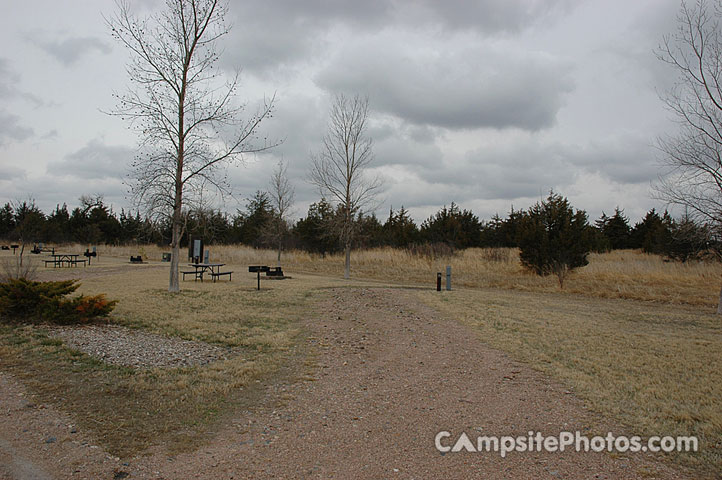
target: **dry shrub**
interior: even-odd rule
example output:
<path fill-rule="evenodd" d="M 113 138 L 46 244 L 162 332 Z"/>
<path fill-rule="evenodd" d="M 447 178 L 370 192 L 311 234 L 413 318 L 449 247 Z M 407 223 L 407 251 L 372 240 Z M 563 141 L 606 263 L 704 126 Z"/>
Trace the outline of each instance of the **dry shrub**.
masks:
<path fill-rule="evenodd" d="M 519 261 L 517 249 L 512 248 L 480 248 L 477 252 L 482 259 L 489 262 L 498 263 L 503 263 L 507 264 L 514 263 Z"/>
<path fill-rule="evenodd" d="M 38 264 L 30 258 L 21 258 L 20 256 L 4 257 L 0 263 L 0 282 L 6 283 L 10 280 L 24 278 L 22 279 L 33 280 L 37 278 L 37 272 Z"/>
<path fill-rule="evenodd" d="M 413 244 L 406 248 L 407 253 L 413 256 L 424 258 L 430 261 L 443 258 L 450 258 L 455 254 L 454 249 L 448 244 L 440 242 L 435 243 Z"/>

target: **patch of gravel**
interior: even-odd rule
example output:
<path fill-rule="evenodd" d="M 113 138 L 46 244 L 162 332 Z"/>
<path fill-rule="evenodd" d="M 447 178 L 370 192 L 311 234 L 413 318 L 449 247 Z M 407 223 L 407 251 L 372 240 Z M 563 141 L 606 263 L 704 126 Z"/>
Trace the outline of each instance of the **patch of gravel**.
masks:
<path fill-rule="evenodd" d="M 65 345 L 111 364 L 141 368 L 175 368 L 202 365 L 228 358 L 233 355 L 233 349 L 200 342 L 184 340 L 146 332 L 116 325 L 88 325 L 86 326 L 57 326 L 47 327 L 50 336 L 64 341 Z"/>

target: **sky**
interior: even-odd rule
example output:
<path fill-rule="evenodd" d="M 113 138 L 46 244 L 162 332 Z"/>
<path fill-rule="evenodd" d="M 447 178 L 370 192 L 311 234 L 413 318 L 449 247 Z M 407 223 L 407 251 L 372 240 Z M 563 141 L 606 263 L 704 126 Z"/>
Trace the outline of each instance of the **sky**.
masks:
<path fill-rule="evenodd" d="M 262 134 L 282 143 L 267 154 L 246 157 L 228 172 L 234 194 L 219 207 L 233 215 L 258 190 L 268 190 L 271 173 L 279 158 L 287 162 L 290 180 L 296 191 L 294 218 L 304 217 L 309 204 L 320 199 L 320 192 L 307 181 L 311 155 L 320 148 L 334 94 L 368 95 L 371 111 L 368 135 L 373 139 L 374 160 L 368 173 L 384 179 L 376 213 L 383 222 L 390 208 L 405 207 L 419 223 L 452 201 L 483 219 L 528 207 L 553 190 L 567 197 L 574 207 L 588 211 L 591 221 L 619 206 L 634 224 L 650 209 L 666 207 L 653 197 L 652 187 L 660 171 L 656 140 L 677 128 L 659 96 L 674 85 L 675 74 L 653 54 L 665 34 L 675 31 L 678 0 L 366 0 L 230 0 L 227 23 L 232 29 L 222 40 L 219 66 L 226 75 L 241 70 L 238 98 L 251 114 L 262 99 L 276 95 L 275 115 L 262 126 Z M 128 188 L 129 165 L 138 152 L 139 134 L 119 117 L 106 114 L 117 106 L 114 95 L 128 89 L 127 52 L 111 37 L 104 19 L 118 10 L 113 0 L 35 0 L 28 2 L 3 1 L 0 25 L 0 204 L 33 199 L 46 214 L 62 203 L 77 207 L 80 196 L 100 194 L 117 211 L 131 206 Z M 164 6 L 162 0 L 130 0 L 131 7 L 141 18 Z"/>

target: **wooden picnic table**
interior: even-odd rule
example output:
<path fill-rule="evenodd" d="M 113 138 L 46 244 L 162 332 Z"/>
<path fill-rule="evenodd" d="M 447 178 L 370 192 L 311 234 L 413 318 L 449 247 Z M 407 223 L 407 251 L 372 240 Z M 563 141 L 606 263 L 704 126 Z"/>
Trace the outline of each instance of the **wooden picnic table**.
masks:
<path fill-rule="evenodd" d="M 188 265 L 195 269 L 192 271 L 182 271 L 184 281 L 186 275 L 194 275 L 194 281 L 199 279 L 203 282 L 203 276 L 205 272 L 209 272 L 214 282 L 215 282 L 217 278 L 223 275 L 228 275 L 230 281 L 232 272 L 221 272 L 220 269 L 226 263 L 189 263 Z"/>
<path fill-rule="evenodd" d="M 54 253 L 49 255 L 53 260 L 45 260 L 45 267 L 52 263 L 54 268 L 61 267 L 66 263 L 68 267 L 73 266 L 77 266 L 78 263 L 82 263 L 86 267 L 86 260 L 78 260 L 79 254 L 72 254 Z"/>

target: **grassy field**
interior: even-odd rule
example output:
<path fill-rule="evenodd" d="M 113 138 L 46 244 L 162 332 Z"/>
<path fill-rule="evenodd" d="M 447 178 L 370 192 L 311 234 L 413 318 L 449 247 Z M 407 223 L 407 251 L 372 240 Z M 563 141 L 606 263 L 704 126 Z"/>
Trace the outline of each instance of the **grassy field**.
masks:
<path fill-rule="evenodd" d="M 722 370 L 718 367 L 722 354 L 722 320 L 715 314 L 700 314 L 696 307 L 663 305 L 625 300 L 592 299 L 562 294 L 509 291 L 491 289 L 473 290 L 465 288 L 439 294 L 418 293 L 419 300 L 428 304 L 443 314 L 467 324 L 478 331 L 480 340 L 559 380 L 584 401 L 588 407 L 623 425 L 629 435 L 696 435 L 701 440 L 700 454 L 680 454 L 675 460 L 693 469 L 710 473 L 722 471 Z"/>
<path fill-rule="evenodd" d="M 167 293 L 167 267 L 142 265 L 130 270 L 106 257 L 98 266 L 88 267 L 81 272 L 92 276 L 84 280 L 79 292 L 86 294 L 106 293 L 110 298 L 120 300 L 110 319 L 115 323 L 152 332 L 230 347 L 237 353 L 228 359 L 197 367 L 172 369 L 135 369 L 104 364 L 85 354 L 64 347 L 60 341 L 49 337 L 42 327 L 0 326 L 0 368 L 17 376 L 44 401 L 57 402 L 76 417 L 79 423 L 94 432 L 101 444 L 117 455 L 136 453 L 154 444 L 166 444 L 171 452 L 191 448 L 205 437 L 226 412 L 244 405 L 253 406 L 263 385 L 275 381 L 293 381 L 306 375 L 307 352 L 300 349 L 303 332 L 297 327 L 297 320 L 307 314 L 321 288 L 339 283 L 315 280 L 312 289 L 302 280 L 284 281 L 282 288 L 271 285 L 257 292 L 251 279 L 244 285 L 234 278 L 233 282 L 205 283 L 185 282 L 179 296 Z M 68 269 L 40 269 L 45 280 L 68 275 Z"/>
<path fill-rule="evenodd" d="M 128 255 L 141 253 L 154 262 L 160 259 L 162 251 L 156 247 L 132 248 L 100 247 L 100 266 L 88 267 L 82 293 L 104 293 L 120 301 L 112 317 L 113 322 L 153 332 L 238 348 L 239 356 L 207 366 L 184 369 L 140 371 L 109 366 L 65 348 L 35 327 L 0 327 L 0 368 L 12 371 L 42 397 L 60 403 L 97 432 L 103 444 L 118 454 L 139 451 L 154 443 L 167 443 L 173 449 L 186 449 L 199 443 L 225 413 L 241 405 L 253 405 L 258 385 L 279 380 L 280 376 L 303 377 L 310 369 L 312 355 L 299 347 L 303 335 L 297 320 L 310 313 L 327 287 L 368 284 L 429 285 L 429 291 L 417 290 L 418 298 L 444 314 L 477 330 L 480 340 L 559 380 L 591 407 L 634 434 L 699 435 L 704 450 L 699 454 L 674 457 L 676 461 L 707 474 L 722 471 L 722 372 L 718 366 L 722 355 L 722 320 L 714 314 L 722 273 L 721 265 L 699 263 L 677 264 L 632 251 L 590 256 L 590 264 L 572 275 L 561 292 L 554 278 L 538 278 L 520 269 L 516 250 L 469 250 L 447 259 L 430 260 L 387 249 L 355 253 L 352 258 L 354 282 L 342 281 L 342 257 L 319 258 L 297 251 L 284 255 L 284 269 L 295 278 L 279 283 L 264 281 L 265 290 L 256 293 L 254 278 L 241 271 L 251 264 L 275 264 L 275 252 L 228 246 L 211 248 L 211 259 L 228 263 L 235 273 L 233 283 L 203 284 L 184 281 L 180 296 L 167 294 L 167 267 L 156 264 L 138 266 L 129 274 L 121 268 Z M 453 266 L 455 291 L 438 293 L 434 291 L 435 273 L 448 264 Z M 46 276 L 60 275 L 64 272 L 41 269 Z"/>
<path fill-rule="evenodd" d="M 564 293 L 605 298 L 622 298 L 676 304 L 699 305 L 701 312 L 715 312 L 722 283 L 722 264 L 711 262 L 665 262 L 660 256 L 644 254 L 639 251 L 615 251 L 610 253 L 589 255 L 590 264 L 573 272 L 565 284 Z M 403 250 L 385 248 L 352 252 L 352 277 L 373 279 L 400 284 L 435 285 L 436 272 L 444 272 L 446 264 L 452 266 L 454 285 L 475 288 L 489 287 L 548 293 L 559 292 L 559 286 L 555 276 L 542 277 L 532 274 L 521 267 L 517 249 L 467 249 L 447 258 L 431 259 L 411 254 Z M 283 253 L 283 264 L 295 271 L 324 274 L 337 277 L 343 275 L 343 258 L 341 254 L 322 257 L 299 251 Z M 258 250 L 243 246 L 209 246 L 212 259 L 239 265 L 262 264 L 276 265 L 276 251 Z M 101 247 L 101 252 L 120 257 L 136 255 L 140 252 L 152 260 L 160 260 L 163 251 L 155 246 L 140 247 Z"/>

